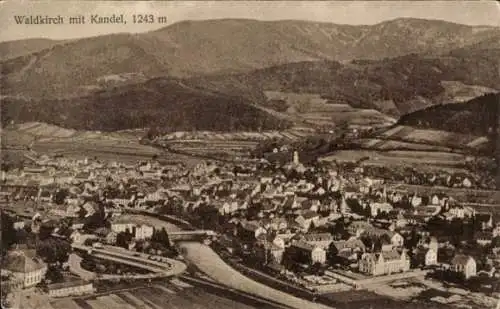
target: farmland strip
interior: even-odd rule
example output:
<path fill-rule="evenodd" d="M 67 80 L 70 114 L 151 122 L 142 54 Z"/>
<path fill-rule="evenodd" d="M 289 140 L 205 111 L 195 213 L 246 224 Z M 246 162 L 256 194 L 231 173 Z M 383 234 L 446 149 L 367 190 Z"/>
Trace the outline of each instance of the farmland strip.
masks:
<path fill-rule="evenodd" d="M 141 299 L 140 299 L 134 295 L 127 291 L 128 292 L 124 292 L 123 295 L 124 296 L 135 303 L 137 306 L 135 307 L 142 309 L 153 309 Z M 141 291 L 137 291 L 135 292 L 139 292 Z"/>
<path fill-rule="evenodd" d="M 171 294 L 175 294 L 177 293 L 173 291 L 164 286 L 160 285 L 155 285 L 155 287 L 164 291 Z"/>
<path fill-rule="evenodd" d="M 134 307 L 129 304 L 123 299 L 118 295 L 114 294 L 109 295 L 109 297 L 116 303 L 121 307 L 119 308 L 123 307 L 125 309 L 135 309 Z"/>
<path fill-rule="evenodd" d="M 81 307 L 71 299 L 63 299 L 61 300 L 56 301 L 52 303 L 51 302 L 51 306 L 56 309 L 81 309 Z"/>

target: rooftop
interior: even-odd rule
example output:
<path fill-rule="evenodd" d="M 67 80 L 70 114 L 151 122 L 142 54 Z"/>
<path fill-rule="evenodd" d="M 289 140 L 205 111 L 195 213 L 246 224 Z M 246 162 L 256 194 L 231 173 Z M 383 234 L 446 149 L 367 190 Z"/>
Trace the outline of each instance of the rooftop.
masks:
<path fill-rule="evenodd" d="M 8 253 L 2 262 L 2 268 L 14 272 L 25 273 L 29 273 L 41 269 L 45 267 L 44 263 L 36 258 L 34 250 L 13 250 Z"/>
<path fill-rule="evenodd" d="M 466 265 L 471 258 L 472 260 L 474 259 L 470 256 L 462 254 L 458 254 L 454 256 L 451 262 L 454 265 Z"/>

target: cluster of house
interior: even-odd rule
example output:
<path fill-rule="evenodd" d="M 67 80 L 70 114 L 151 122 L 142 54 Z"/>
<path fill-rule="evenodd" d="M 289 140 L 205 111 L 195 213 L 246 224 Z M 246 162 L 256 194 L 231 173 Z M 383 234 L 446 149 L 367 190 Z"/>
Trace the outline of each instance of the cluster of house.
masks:
<path fill-rule="evenodd" d="M 366 274 L 376 276 L 408 271 L 413 263 L 418 267 L 429 266 L 438 266 L 463 274 L 466 279 L 476 275 L 476 260 L 471 256 L 456 254 L 448 263 L 438 262 L 438 253 L 441 245 L 435 237 L 428 237 L 424 231 L 421 240 L 412 250 L 412 264 L 409 252 L 404 246 L 405 238 L 400 233 L 377 227 L 366 221 L 351 221 L 346 228 L 347 235 L 344 239 L 340 239 L 331 233 L 327 232 L 305 231 L 299 228 L 294 228 L 285 221 L 277 219 L 265 220 L 260 224 L 256 221 L 233 221 L 233 230 L 228 233 L 229 237 L 223 237 L 220 242 L 231 252 L 246 252 L 262 260 L 260 261 L 275 271 L 284 271 L 285 266 L 295 263 L 301 265 L 325 264 Z"/>
<path fill-rule="evenodd" d="M 87 217 L 93 215 L 98 209 L 98 202 L 105 205 L 106 214 L 120 215 L 122 208 L 131 206 L 146 208 L 166 199 L 167 190 L 161 185 L 166 181 L 172 180 L 180 175 L 180 167 L 176 165 L 162 165 L 156 162 L 147 162 L 129 165 L 115 162 L 102 163 L 85 159 L 81 160 L 68 160 L 64 158 L 32 157 L 28 156 L 30 162 L 23 168 L 6 171 L 2 171 L 2 181 L 0 185 L 0 202 L 6 210 L 11 211 L 20 216 L 29 219 L 37 213 L 43 213 L 45 218 L 50 217 L 55 218 L 69 217 L 77 221 L 82 217 L 82 213 Z"/>
<path fill-rule="evenodd" d="M 388 178 L 395 178 L 395 181 L 406 184 L 432 186 L 440 186 L 456 188 L 482 188 L 489 187 L 489 179 L 482 179 L 486 176 L 473 175 L 462 172 L 456 172 L 454 173 L 442 171 L 436 172 L 427 172 L 412 168 L 408 168 L 398 169 L 396 176 L 394 171 L 388 168 L 380 166 L 366 167 L 364 172 L 369 175 L 377 175 L 383 177 L 384 174 Z M 492 187 L 493 190 L 496 187 Z"/>
<path fill-rule="evenodd" d="M 357 271 L 371 275 L 379 275 L 410 270 L 410 254 L 403 244 L 413 228 L 419 228 L 432 217 L 441 216 L 449 220 L 479 216 L 473 209 L 458 205 L 451 197 L 441 194 L 426 195 L 422 193 L 409 193 L 387 188 L 384 180 L 365 176 L 362 169 L 357 169 L 350 173 L 332 169 L 306 168 L 300 163 L 298 154 L 294 153 L 292 161 L 278 168 L 263 162 L 251 163 L 236 170 L 233 165 L 201 163 L 190 171 L 178 166 L 167 168 L 158 163 L 147 162 L 136 165 L 106 164 L 84 160 L 71 162 L 44 158 L 34 160 L 39 167 L 50 169 L 54 176 L 63 171 L 72 170 L 75 175 L 67 182 L 55 182 L 42 186 L 40 182 L 37 188 L 29 192 L 37 192 L 37 201 L 42 201 L 46 188 L 55 188 L 47 198 L 48 208 L 62 216 L 75 218 L 74 230 L 81 228 L 77 219 L 83 215 L 90 216 L 99 209 L 95 197 L 104 205 L 106 213 L 119 217 L 123 208 L 134 208 L 156 210 L 166 207 L 173 214 L 190 220 L 197 211 L 203 207 L 212 209 L 218 213 L 217 226 L 206 227 L 220 230 L 233 241 L 227 243 L 228 248 L 236 250 L 235 242 L 242 245 L 242 251 L 251 250 L 271 265 L 281 265 L 290 260 L 299 264 L 331 263 L 343 265 Z M 154 229 L 149 226 L 116 221 L 103 234 L 109 244 L 115 242 L 118 233 L 129 230 L 137 240 L 150 238 Z M 18 199 L 20 183 L 30 183 L 15 172 L 3 176 L 6 180 L 1 189 L 4 199 L 11 201 Z M 437 261 L 437 246 L 433 243 L 425 243 L 416 248 L 421 265 L 435 265 Z M 462 263 L 465 259 L 453 259 L 450 269 L 469 271 L 473 268 L 452 264 Z M 52 202 L 62 187 L 68 190 L 60 204 Z M 345 221 L 345 235 L 328 232 L 336 229 L 340 221 Z M 405 209 L 396 206 L 404 201 L 409 207 Z M 31 181 L 41 181 L 39 177 L 32 177 Z M 73 238 L 78 240 L 81 235 L 74 233 Z M 32 176 L 37 171 L 30 171 Z"/>
<path fill-rule="evenodd" d="M 256 222 L 242 221 L 237 223 L 233 234 L 238 240 L 238 244 L 244 246 L 243 250 L 251 248 L 253 253 L 257 252 L 256 256 L 266 257 L 267 261 L 262 261 L 273 266 L 285 264 L 284 259 L 303 265 L 324 264 L 346 265 L 369 275 L 378 275 L 410 270 L 409 258 L 403 247 L 404 239 L 400 234 L 374 227 L 365 221 L 353 221 L 348 228 L 350 235 L 347 239 L 339 239 L 330 233 L 326 232 L 309 232 L 291 227 L 278 220 L 271 220 L 270 224 L 267 229 Z M 387 237 L 388 241 L 378 248 L 367 248 L 361 238 L 365 236 L 377 238 Z M 233 250 L 237 249 L 235 241 L 225 243 Z M 430 265 L 432 260 L 428 259 L 424 262 Z"/>
<path fill-rule="evenodd" d="M 125 232 L 129 232 L 134 240 L 141 240 L 150 239 L 152 236 L 154 231 L 154 227 L 149 225 L 143 224 L 139 224 L 131 222 L 123 223 L 116 223 L 112 222 L 110 228 L 99 228 L 95 230 L 93 236 L 99 237 L 103 239 L 106 243 L 111 244 L 116 244 L 117 235 L 120 233 Z M 85 234 L 77 227 L 73 227 L 74 230 L 70 237 L 73 242 L 79 243 L 83 243 L 86 238 Z"/>

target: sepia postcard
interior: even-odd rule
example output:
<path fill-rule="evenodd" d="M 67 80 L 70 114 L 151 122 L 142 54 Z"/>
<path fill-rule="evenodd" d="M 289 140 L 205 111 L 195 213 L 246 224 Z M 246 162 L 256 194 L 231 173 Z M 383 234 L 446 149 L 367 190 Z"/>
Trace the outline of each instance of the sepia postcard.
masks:
<path fill-rule="evenodd" d="M 434 309 L 449 308 L 500 309 L 500 4 L 492 1 L 18 1 L 0 0 L 0 112 L 1 308 L 26 309 Z"/>

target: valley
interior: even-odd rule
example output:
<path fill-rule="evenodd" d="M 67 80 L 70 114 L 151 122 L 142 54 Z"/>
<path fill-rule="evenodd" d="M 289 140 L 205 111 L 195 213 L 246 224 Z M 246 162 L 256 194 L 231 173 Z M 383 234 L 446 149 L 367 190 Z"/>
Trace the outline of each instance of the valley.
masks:
<path fill-rule="evenodd" d="M 297 20 L 258 20 L 233 17 L 203 20 L 180 20 L 160 29 L 143 32 L 112 32 L 69 39 L 28 39 L 0 43 L 1 188 L 2 234 L 8 236 L 1 254 L 8 256 L 10 277 L 2 275 L 2 289 L 8 288 L 28 306 L 52 309 L 145 308 L 310 308 L 376 308 L 460 307 L 462 301 L 472 308 L 492 307 L 500 289 L 500 73 L 500 27 L 459 24 L 451 21 L 411 18 L 384 19 L 369 25 Z M 185 263 L 187 272 L 164 280 L 138 281 L 135 268 L 116 267 L 115 263 L 152 265 L 167 258 L 166 268 Z M 132 260 L 117 259 L 103 263 L 98 261 L 101 248 L 116 246 Z M 17 266 L 20 258 L 39 267 L 33 272 Z M 170 225 L 179 221 L 188 231 Z M 74 247 L 86 252 L 67 251 Z"/>

